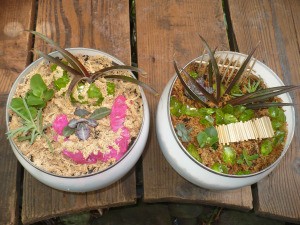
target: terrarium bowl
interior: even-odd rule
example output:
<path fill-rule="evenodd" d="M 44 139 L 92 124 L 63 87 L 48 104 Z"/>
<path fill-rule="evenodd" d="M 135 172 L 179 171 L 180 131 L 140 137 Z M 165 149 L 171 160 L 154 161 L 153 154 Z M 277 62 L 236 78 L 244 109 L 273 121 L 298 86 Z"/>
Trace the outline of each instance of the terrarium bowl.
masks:
<path fill-rule="evenodd" d="M 102 171 L 86 175 L 74 177 L 61 176 L 50 173 L 37 167 L 26 157 L 22 153 L 15 144 L 12 139 L 9 139 L 13 151 L 18 160 L 25 169 L 35 178 L 41 182 L 53 188 L 64 191 L 75 192 L 86 192 L 100 189 L 108 186 L 119 180 L 133 168 L 141 155 L 143 151 L 148 137 L 150 118 L 148 104 L 143 90 L 140 88 L 143 104 L 143 120 L 139 134 L 134 142 L 121 159 L 109 167 Z M 27 67 L 18 77 L 14 83 L 8 97 L 6 108 L 6 125 L 8 130 L 9 118 L 9 105 L 19 83 L 21 83 L 26 75 L 42 62 L 43 58 L 39 58 Z M 104 52 L 98 50 L 85 48 L 70 48 L 66 49 L 73 54 L 80 54 L 92 56 L 98 55 L 106 57 L 110 59 L 117 64 L 124 65 L 120 60 Z M 60 56 L 59 52 L 53 52 L 49 54 L 55 57 Z"/>
<path fill-rule="evenodd" d="M 294 135 L 295 123 L 295 115 L 294 108 L 290 106 L 284 107 L 287 123 L 288 134 L 284 148 L 280 156 L 276 161 L 266 168 L 258 172 L 247 175 L 230 175 L 216 172 L 193 158 L 183 146 L 177 136 L 173 128 L 170 115 L 170 99 L 172 88 L 177 78 L 176 74 L 167 84 L 162 94 L 157 108 L 156 125 L 157 138 L 161 149 L 165 157 L 175 171 L 180 174 L 183 178 L 200 187 L 211 190 L 226 190 L 235 189 L 256 183 L 268 175 L 278 164 L 282 159 L 287 151 Z M 256 61 L 253 69 L 264 81 L 268 87 L 279 86 L 284 85 L 280 78 L 268 67 L 260 61 Z M 234 57 L 234 60 L 239 60 L 241 64 L 246 58 L 248 56 L 240 53 L 225 51 L 216 52 L 216 56 L 224 58 L 227 54 L 228 58 Z M 283 94 L 279 96 L 285 102 L 291 104 L 292 100 L 289 94 Z M 203 58 L 208 60 L 208 54 Z M 185 66 L 185 67 L 195 60 L 195 58 Z"/>

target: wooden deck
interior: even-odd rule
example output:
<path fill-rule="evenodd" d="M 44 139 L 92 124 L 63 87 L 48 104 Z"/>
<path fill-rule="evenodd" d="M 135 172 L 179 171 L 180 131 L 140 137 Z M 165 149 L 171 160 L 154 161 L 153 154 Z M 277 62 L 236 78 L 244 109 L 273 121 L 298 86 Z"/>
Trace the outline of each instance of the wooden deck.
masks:
<path fill-rule="evenodd" d="M 134 169 L 119 181 L 103 190 L 80 194 L 63 192 L 48 187 L 36 180 L 19 165 L 6 138 L 5 109 L 7 96 L 12 84 L 21 71 L 37 57 L 31 55 L 30 50 L 34 46 L 48 52 L 52 50 L 40 41 L 32 39 L 30 35 L 22 30 L 34 29 L 50 37 L 65 47 L 87 47 L 106 51 L 130 65 L 132 58 L 130 35 L 130 19 L 129 0 L 88 0 L 84 1 L 66 0 L 62 1 L 54 0 L 2 0 L 1 4 L 0 25 L 0 106 L 1 120 L 0 139 L 2 147 L 0 149 L 0 224 L 17 224 L 20 216 L 23 224 L 29 224 L 57 216 L 96 209 L 135 204 L 137 196 L 136 191 L 136 175 Z M 201 54 L 203 48 L 198 36 L 200 34 L 204 36 L 212 46 L 218 46 L 219 50 L 236 50 L 246 53 L 260 41 L 261 43 L 255 54 L 256 58 L 266 64 L 280 76 L 286 84 L 300 84 L 300 0 L 248 0 L 224 0 L 224 4 L 219 0 L 190 0 L 184 1 L 136 0 L 137 61 L 139 66 L 149 73 L 149 77 L 140 79 L 149 83 L 160 92 L 174 73 L 172 62 L 174 55 L 181 65 Z M 148 143 L 142 157 L 144 202 L 188 202 L 233 208 L 244 211 L 253 210 L 260 215 L 285 221 L 300 223 L 300 174 L 294 169 L 294 160 L 300 156 L 299 139 L 300 129 L 297 123 L 294 139 L 287 154 L 277 168 L 266 178 L 254 185 L 231 191 L 215 192 L 202 189 L 188 182 L 175 172 L 165 159 L 159 148 L 155 131 L 156 108 L 159 98 L 147 95 L 151 111 L 152 118 Z M 293 94 L 294 102 L 300 102 L 300 92 Z M 298 121 L 300 106 L 296 105 L 296 121 Z"/>

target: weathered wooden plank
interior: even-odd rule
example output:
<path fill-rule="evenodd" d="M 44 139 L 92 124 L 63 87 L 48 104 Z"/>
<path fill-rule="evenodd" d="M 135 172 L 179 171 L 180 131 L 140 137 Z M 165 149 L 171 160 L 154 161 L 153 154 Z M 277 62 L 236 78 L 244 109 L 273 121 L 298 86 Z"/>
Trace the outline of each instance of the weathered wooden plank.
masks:
<path fill-rule="evenodd" d="M 62 1 L 43 0 L 38 2 L 38 13 L 37 17 L 36 30 L 48 36 L 65 47 L 86 47 L 93 48 L 105 51 L 119 58 L 127 64 L 131 63 L 130 48 L 129 9 L 129 3 L 127 0 L 101 1 L 74 1 L 70 0 Z M 78 194 L 69 193 L 55 190 L 40 183 L 27 173 L 25 173 L 24 184 L 23 201 L 22 222 L 26 224 L 64 214 L 99 208 L 130 204 L 134 204 L 136 199 L 135 178 L 134 169 L 124 177 L 124 178 L 112 185 L 104 189 L 88 193 Z M 36 47 L 46 52 L 51 51 L 49 47 L 37 39 L 35 43 Z"/>
<path fill-rule="evenodd" d="M 299 84 L 300 80 L 299 76 L 300 72 L 299 66 L 300 60 L 299 50 L 300 10 L 300 2 L 295 0 L 287 1 L 282 0 L 270 1 L 233 1 L 229 0 L 229 5 L 233 28 L 239 48 L 241 52 L 246 52 L 251 48 L 255 46 L 258 41 L 262 41 L 254 56 L 264 62 L 278 74 L 286 84 Z M 296 125 L 295 137 L 286 155 L 274 172 L 257 184 L 255 195 L 255 210 L 258 214 L 275 218 L 287 221 L 300 222 L 300 197 L 299 193 L 300 179 L 300 174 L 296 172 L 293 166 L 295 158 L 300 157 L 299 146 L 300 127 Z M 300 97 L 299 93 L 293 95 L 295 102 L 299 102 Z M 296 108 L 296 122 L 299 118 L 299 105 Z"/>
<path fill-rule="evenodd" d="M 18 0 L 6 0 L 1 2 L 0 25 L 0 115 L 0 141 L 1 145 L 0 152 L 0 178 L 1 182 L 0 189 L 0 224 L 17 224 L 19 212 L 18 211 L 18 203 L 17 201 L 20 190 L 19 183 L 20 171 L 20 167 L 15 157 L 6 137 L 5 110 L 7 97 L 12 84 L 15 79 L 27 64 L 28 50 L 31 47 L 30 42 L 29 35 L 22 35 L 22 29 L 32 29 L 32 20 L 34 17 L 34 1 Z"/>
<path fill-rule="evenodd" d="M 202 53 L 203 47 L 198 35 L 201 34 L 213 46 L 218 46 L 219 50 L 229 49 L 224 18 L 221 1 L 213 0 L 199 1 L 195 0 L 185 1 L 158 1 L 149 0 L 147 1 L 136 1 L 137 38 L 138 60 L 139 67 L 147 71 L 149 75 L 144 81 L 148 82 L 161 93 L 168 80 L 175 74 L 172 64 L 174 55 L 181 64 L 186 63 Z M 159 99 L 147 94 L 152 116 L 151 131 L 148 145 L 143 156 L 144 198 L 146 202 L 165 201 L 196 202 L 214 205 L 219 205 L 248 210 L 252 208 L 252 196 L 250 187 L 246 187 L 238 190 L 223 192 L 213 192 L 202 189 L 188 182 L 176 173 L 167 162 L 161 152 L 156 139 L 155 126 L 155 111 Z"/>

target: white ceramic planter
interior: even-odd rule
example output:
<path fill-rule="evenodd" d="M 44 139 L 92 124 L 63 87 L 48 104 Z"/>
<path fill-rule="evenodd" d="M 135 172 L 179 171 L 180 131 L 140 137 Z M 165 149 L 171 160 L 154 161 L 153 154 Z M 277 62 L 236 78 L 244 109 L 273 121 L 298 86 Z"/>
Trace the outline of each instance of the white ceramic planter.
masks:
<path fill-rule="evenodd" d="M 13 151 L 19 161 L 26 170 L 34 177 L 41 182 L 53 188 L 65 191 L 76 192 L 88 192 L 106 187 L 123 177 L 135 165 L 142 153 L 148 137 L 150 117 L 149 116 L 149 110 L 147 101 L 144 93 L 142 89 L 140 89 L 143 101 L 143 111 L 144 109 L 143 121 L 139 135 L 131 147 L 130 147 L 122 158 L 110 167 L 103 171 L 79 177 L 65 177 L 52 174 L 40 169 L 35 166 L 24 156 L 11 139 L 9 140 Z M 8 107 L 10 103 L 18 84 L 22 82 L 24 77 L 38 65 L 42 62 L 43 58 L 40 58 L 31 64 L 22 72 L 14 83 L 8 97 L 6 109 L 6 124 L 8 129 L 9 116 Z M 106 53 L 97 50 L 84 48 L 70 48 L 69 51 L 73 54 L 83 54 L 92 56 L 95 55 L 101 55 L 106 57 L 119 64 L 124 65 L 121 61 L 114 57 Z M 57 51 L 50 54 L 55 57 L 60 55 Z"/>
<path fill-rule="evenodd" d="M 216 172 L 197 161 L 189 154 L 178 139 L 171 123 L 170 112 L 170 97 L 172 88 L 176 79 L 175 75 L 168 83 L 165 88 L 160 99 L 157 110 L 156 123 L 156 129 L 158 141 L 165 158 L 178 173 L 187 180 L 196 185 L 211 190 L 225 190 L 234 189 L 253 184 L 257 182 L 269 174 L 274 169 L 284 156 L 288 149 L 293 137 L 295 126 L 295 114 L 293 106 L 284 107 L 288 128 L 288 133 L 286 143 L 281 155 L 273 164 L 263 170 L 253 174 L 247 175 L 229 175 Z M 268 87 L 279 86 L 284 85 L 278 76 L 269 68 L 261 62 L 257 61 L 253 69 L 265 82 Z M 217 52 L 215 56 L 224 57 L 228 54 L 228 58 L 234 57 L 235 61 L 239 59 L 241 63 L 246 59 L 246 55 L 234 52 Z M 289 94 L 283 94 L 279 96 L 284 102 L 291 103 L 292 100 Z M 204 59 L 207 60 L 209 56 L 205 55 Z"/>

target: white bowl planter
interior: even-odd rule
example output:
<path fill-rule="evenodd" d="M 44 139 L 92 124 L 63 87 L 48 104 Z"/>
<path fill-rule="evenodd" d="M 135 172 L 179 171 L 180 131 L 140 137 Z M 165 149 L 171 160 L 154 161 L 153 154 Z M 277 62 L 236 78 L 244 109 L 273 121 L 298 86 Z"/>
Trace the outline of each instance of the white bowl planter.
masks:
<path fill-rule="evenodd" d="M 53 188 L 65 191 L 76 192 L 88 192 L 106 187 L 115 182 L 121 178 L 132 169 L 142 153 L 148 137 L 149 127 L 149 110 L 147 101 L 143 90 L 140 88 L 143 104 L 143 120 L 140 131 L 136 139 L 121 159 L 106 169 L 102 171 L 86 175 L 74 177 L 59 176 L 48 172 L 36 167 L 28 158 L 24 156 L 11 139 L 9 139 L 11 145 L 14 153 L 21 164 L 31 175 L 41 182 Z M 8 130 L 9 118 L 9 105 L 19 83 L 23 82 L 25 76 L 43 61 L 45 59 L 41 58 L 31 64 L 22 72 L 14 83 L 8 97 L 6 109 L 6 124 Z M 70 48 L 69 50 L 73 55 L 80 54 L 92 56 L 98 55 L 106 57 L 110 59 L 117 64 L 124 65 L 120 60 L 108 54 L 98 50 L 83 48 Z M 49 55 L 56 57 L 61 55 L 57 52 L 53 52 Z"/>
<path fill-rule="evenodd" d="M 216 172 L 202 164 L 193 158 L 183 146 L 177 136 L 173 128 L 170 116 L 170 99 L 172 88 L 178 76 L 174 76 L 168 83 L 165 88 L 160 99 L 157 110 L 156 123 L 156 129 L 158 141 L 165 158 L 178 173 L 187 180 L 196 185 L 211 190 L 225 190 L 234 189 L 253 184 L 264 178 L 266 176 L 275 168 L 284 156 L 288 149 L 293 137 L 295 125 L 295 115 L 294 108 L 290 106 L 284 107 L 287 123 L 288 133 L 284 148 L 279 158 L 272 164 L 259 172 L 247 175 L 230 175 Z M 264 81 L 268 87 L 279 86 L 284 85 L 278 76 L 269 68 L 261 62 L 257 61 L 253 69 Z M 239 60 L 241 64 L 246 59 L 246 55 L 234 52 L 216 52 L 216 56 L 224 58 L 228 53 L 228 58 L 234 57 L 235 60 Z M 278 97 L 282 98 L 283 102 L 289 103 L 293 102 L 289 94 L 283 94 Z M 204 59 L 208 60 L 207 54 Z"/>

